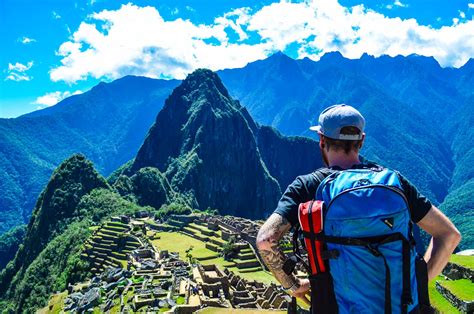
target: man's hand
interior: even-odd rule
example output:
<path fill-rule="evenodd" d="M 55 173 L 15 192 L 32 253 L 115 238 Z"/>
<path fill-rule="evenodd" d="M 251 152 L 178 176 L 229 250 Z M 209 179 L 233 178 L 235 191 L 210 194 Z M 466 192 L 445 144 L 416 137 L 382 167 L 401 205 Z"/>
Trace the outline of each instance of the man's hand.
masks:
<path fill-rule="evenodd" d="M 443 269 L 449 260 L 450 256 L 461 240 L 461 236 L 458 230 L 452 223 L 439 209 L 434 206 L 433 205 L 429 212 L 417 223 L 421 228 L 433 236 L 425 254 L 424 258 L 428 266 L 428 279 L 431 280 L 435 278 Z"/>
<path fill-rule="evenodd" d="M 310 281 L 307 279 L 296 279 L 298 280 L 296 284 L 298 285 L 298 288 L 294 291 L 289 293 L 293 296 L 300 299 L 310 306 L 311 306 L 311 303 L 309 298 L 308 300 L 308 295 L 310 298 Z"/>

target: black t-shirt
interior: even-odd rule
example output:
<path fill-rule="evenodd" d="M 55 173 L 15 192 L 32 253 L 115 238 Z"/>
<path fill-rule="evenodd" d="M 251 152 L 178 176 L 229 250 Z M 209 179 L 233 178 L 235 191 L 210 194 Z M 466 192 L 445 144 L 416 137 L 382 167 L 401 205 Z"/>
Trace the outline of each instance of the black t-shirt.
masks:
<path fill-rule="evenodd" d="M 316 191 L 321 181 L 312 173 L 309 174 L 298 176 L 287 188 L 282 196 L 274 213 L 278 213 L 288 220 L 292 226 L 296 225 L 298 222 L 298 207 L 300 203 L 304 203 L 315 198 Z M 432 206 L 431 202 L 423 195 L 421 194 L 413 184 L 399 173 L 397 172 L 400 179 L 403 191 L 407 199 L 412 221 L 416 223 L 422 219 L 428 212 Z M 324 178 L 334 172 L 342 169 L 336 166 L 328 168 L 322 168 L 315 171 L 322 173 Z M 359 169 L 369 166 L 378 166 L 374 164 L 356 164 L 350 168 L 353 169 Z"/>

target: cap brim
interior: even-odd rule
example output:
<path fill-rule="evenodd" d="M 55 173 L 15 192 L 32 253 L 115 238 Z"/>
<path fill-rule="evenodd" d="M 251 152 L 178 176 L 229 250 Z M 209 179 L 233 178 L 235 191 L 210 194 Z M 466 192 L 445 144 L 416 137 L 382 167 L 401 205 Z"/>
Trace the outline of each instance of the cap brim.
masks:
<path fill-rule="evenodd" d="M 317 125 L 318 126 L 312 126 L 309 128 L 312 132 L 313 131 L 320 133 L 321 131 L 321 126 Z"/>

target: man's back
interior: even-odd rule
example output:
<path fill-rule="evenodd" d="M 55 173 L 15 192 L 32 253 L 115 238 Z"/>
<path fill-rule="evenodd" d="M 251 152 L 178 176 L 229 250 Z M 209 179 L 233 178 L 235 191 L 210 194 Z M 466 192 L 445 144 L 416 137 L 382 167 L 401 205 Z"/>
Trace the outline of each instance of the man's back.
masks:
<path fill-rule="evenodd" d="M 312 174 L 297 177 L 288 187 L 281 198 L 275 211 L 262 226 L 257 237 L 257 244 L 260 254 L 271 272 L 290 294 L 310 304 L 307 297 L 318 288 L 307 279 L 302 279 L 284 271 L 288 259 L 279 246 L 280 239 L 294 226 L 298 224 L 299 205 L 314 199 L 321 210 L 321 200 L 325 198 L 330 203 L 335 200 L 321 194 L 316 196 L 316 192 L 321 181 L 333 172 L 348 169 L 371 167 L 360 162 L 359 151 L 362 147 L 365 139 L 365 119 L 355 108 L 345 105 L 335 105 L 323 110 L 318 119 L 318 125 L 309 128 L 318 133 L 321 155 L 328 169 L 321 169 Z M 432 279 L 440 273 L 460 240 L 460 233 L 449 220 L 419 192 L 411 183 L 398 173 L 391 173 L 392 180 L 399 182 L 397 188 L 405 200 L 406 219 L 402 219 L 402 225 L 414 223 L 433 236 L 424 257 L 427 264 L 428 278 Z M 375 209 L 380 210 L 384 205 L 380 197 L 373 199 L 369 188 L 362 193 L 354 192 L 349 189 L 350 193 L 340 192 L 353 196 L 352 201 L 361 203 L 356 204 L 357 212 L 351 212 L 354 208 L 347 202 L 333 219 L 343 218 L 350 212 L 363 215 Z M 378 248 L 394 238 L 374 238 L 376 248 L 360 239 L 342 239 L 338 236 L 320 238 L 308 229 L 306 234 L 316 247 L 319 240 L 319 248 L 326 248 L 328 244 L 338 240 L 343 245 L 357 245 L 365 250 L 363 254 L 372 253 L 377 257 L 386 255 L 378 253 Z M 392 291 L 400 291 L 403 287 L 390 285 L 389 259 L 383 257 L 385 276 L 379 277 L 380 270 L 376 271 L 379 285 L 385 282 L 385 291 L 389 285 Z M 376 219 L 377 227 L 367 220 L 365 225 L 361 225 L 357 228 L 375 232 L 380 226 L 380 221 Z M 393 254 L 407 257 L 405 244 L 392 249 Z M 358 297 L 370 298 L 376 291 L 362 289 L 357 291 Z M 388 303 L 383 306 L 379 304 L 376 312 L 391 312 Z M 349 291 L 343 289 L 339 290 L 340 300 L 347 299 Z M 340 182 L 341 186 L 351 183 L 352 177 L 341 175 L 348 182 Z M 392 195 L 387 197 L 385 202 L 396 202 Z M 399 232 L 405 240 L 409 236 L 409 232 Z M 398 304 L 407 303 L 407 294 L 403 293 L 403 301 Z M 384 222 L 389 227 L 393 221 L 389 219 Z M 307 214 L 312 217 L 312 206 L 305 206 L 311 209 Z M 321 293 L 314 293 L 311 302 Z M 333 224 L 335 229 L 338 224 L 344 224 L 348 221 Z M 342 250 L 343 255 L 351 250 Z M 366 196 L 358 200 L 359 194 Z M 357 182 L 363 186 L 367 182 Z M 337 193 L 335 188 L 330 194 Z M 373 204 L 373 200 L 382 205 Z M 402 244 L 409 242 L 402 239 Z M 363 203 L 372 205 L 365 207 Z M 384 298 L 390 302 L 392 298 Z M 392 211 L 388 218 L 394 215 Z M 347 273 L 342 271 L 342 277 Z M 394 309 L 398 312 L 403 309 Z M 387 206 L 387 211 L 392 207 Z"/>

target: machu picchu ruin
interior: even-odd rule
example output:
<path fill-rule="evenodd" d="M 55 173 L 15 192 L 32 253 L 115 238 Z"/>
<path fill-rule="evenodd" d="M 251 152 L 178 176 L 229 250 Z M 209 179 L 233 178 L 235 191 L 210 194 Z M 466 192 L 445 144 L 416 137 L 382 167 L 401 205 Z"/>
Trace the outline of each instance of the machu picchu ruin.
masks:
<path fill-rule="evenodd" d="M 124 215 L 113 217 L 100 225 L 92 227 L 93 233 L 84 245 L 81 258 L 90 263 L 91 279 L 75 285 L 69 285 L 67 291 L 59 292 L 51 297 L 48 306 L 41 310 L 46 313 L 71 312 L 91 312 L 130 313 L 134 312 L 201 313 L 224 313 L 228 310 L 267 311 L 274 313 L 287 313 L 292 299 L 266 269 L 256 249 L 255 241 L 261 222 L 238 217 L 201 213 L 182 215 L 173 214 L 165 218 L 158 218 L 147 212 L 141 212 L 133 217 Z M 442 275 L 430 284 L 431 303 L 438 313 L 473 313 L 473 256 L 454 255 Z M 297 276 L 306 276 L 301 269 L 297 269 Z M 287 252 L 291 252 L 291 244 L 287 245 Z M 283 240 L 290 244 L 290 237 Z"/>
<path fill-rule="evenodd" d="M 152 312 L 191 313 L 207 308 L 270 310 L 277 313 L 286 311 L 291 298 L 265 269 L 255 248 L 255 239 L 259 224 L 250 220 L 236 217 L 202 214 L 180 215 L 172 215 L 163 221 L 146 213 L 141 213 L 135 217 L 121 216 L 114 217 L 100 225 L 92 227 L 93 233 L 84 244 L 81 258 L 90 263 L 91 278 L 85 282 L 68 286 L 67 290 L 53 295 L 43 312 L 84 312 L 88 311 L 101 312 Z M 232 254 L 224 255 L 226 245 Z"/>

